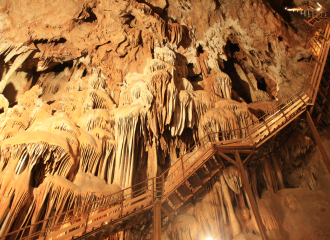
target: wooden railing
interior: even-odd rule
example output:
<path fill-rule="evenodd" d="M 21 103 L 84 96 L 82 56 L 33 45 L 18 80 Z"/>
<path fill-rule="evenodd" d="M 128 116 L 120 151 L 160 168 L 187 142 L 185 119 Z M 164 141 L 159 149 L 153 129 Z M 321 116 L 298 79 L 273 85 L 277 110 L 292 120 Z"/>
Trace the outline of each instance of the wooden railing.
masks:
<path fill-rule="evenodd" d="M 210 133 L 203 137 L 168 169 L 160 177 L 155 177 L 92 202 L 30 225 L 0 237 L 1 240 L 7 238 L 34 239 L 65 239 L 78 234 L 81 235 L 103 225 L 112 224 L 130 216 L 151 209 L 155 201 L 159 201 L 164 202 L 169 195 L 218 151 L 217 148 L 228 147 L 233 147 L 237 149 L 250 147 L 255 148 L 261 145 L 277 132 L 306 110 L 307 105 L 312 105 L 315 101 L 324 66 L 329 50 L 329 46 L 328 42 L 330 31 L 328 24 L 326 32 L 327 37 L 323 43 L 323 47 L 320 55 L 317 60 L 312 77 L 311 81 L 305 81 L 300 90 L 294 93 L 284 101 L 278 103 L 276 107 L 269 111 L 263 116 L 256 121 L 243 128 L 215 133 Z"/>
<path fill-rule="evenodd" d="M 308 20 L 304 20 L 307 24 L 313 27 L 314 27 L 315 24 L 320 21 L 324 19 L 327 19 L 329 15 L 329 13 L 324 9 L 318 12 L 318 11 L 309 11 L 306 16 L 306 13 L 304 13 L 304 16 L 308 18 L 311 18 Z M 316 15 L 314 14 L 315 12 L 317 13 Z M 309 12 L 311 12 L 311 14 L 309 14 Z M 303 15 L 302 12 L 301 15 Z"/>

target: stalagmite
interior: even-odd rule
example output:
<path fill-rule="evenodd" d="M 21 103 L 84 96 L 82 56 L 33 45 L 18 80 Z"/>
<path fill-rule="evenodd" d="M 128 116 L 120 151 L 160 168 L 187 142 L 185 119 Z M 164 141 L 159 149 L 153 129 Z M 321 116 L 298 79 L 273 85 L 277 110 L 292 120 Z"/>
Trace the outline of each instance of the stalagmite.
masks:
<path fill-rule="evenodd" d="M 223 98 L 231 99 L 231 89 L 232 85 L 231 80 L 228 75 L 220 70 L 216 70 L 218 71 L 212 71 L 210 76 L 204 79 L 204 83 L 203 85 L 205 90 L 207 91 L 211 91 Z"/>
<path fill-rule="evenodd" d="M 228 187 L 226 183 L 223 175 L 221 175 L 220 178 L 220 180 L 222 188 L 222 192 L 225 206 L 226 206 L 226 208 L 228 216 L 228 220 L 231 228 L 233 238 L 234 237 L 241 233 L 241 228 L 239 223 L 236 217 L 232 204 L 229 192 Z"/>
<path fill-rule="evenodd" d="M 124 192 L 142 191 L 125 198 L 140 196 L 143 203 L 135 210 L 135 199 L 126 204 L 117 194 L 105 199 L 102 198 L 141 182 L 156 183 L 147 179 L 163 175 L 162 179 L 157 180 L 157 193 L 151 197 L 158 198 L 162 196 L 160 189 L 170 191 L 173 199 L 162 201 L 162 237 L 167 240 L 224 239 L 258 237 L 256 220 L 242 186 L 240 172 L 231 162 L 217 155 L 223 150 L 230 158 L 230 144 L 243 145 L 239 138 L 250 138 L 252 128 L 260 127 L 258 117 L 278 111 L 281 103 L 311 77 L 315 62 L 299 34 L 306 34 L 303 29 L 292 30 L 293 22 L 287 22 L 272 8 L 275 4 L 259 1 L 137 0 L 124 1 L 110 0 L 55 1 L 1 0 L 0 6 L 0 235 L 46 220 L 7 239 L 23 238 L 41 231 L 46 231 L 35 238 L 50 238 L 47 234 L 62 229 L 58 237 L 66 238 L 65 234 L 81 235 L 87 226 L 103 221 L 100 215 L 83 226 L 81 233 L 78 227 L 65 232 L 65 228 L 86 220 L 84 213 L 92 208 L 91 217 L 110 207 L 113 200 L 118 208 L 113 215 L 126 217 L 117 225 L 110 222 L 102 223 L 107 232 L 92 237 L 112 240 L 127 239 L 152 239 L 152 215 L 143 207 L 149 207 L 151 188 L 138 186 Z M 250 177 L 251 186 L 269 233 L 273 230 L 280 231 L 291 240 L 298 239 L 285 222 L 295 222 L 290 210 L 296 214 L 310 210 L 295 203 L 290 205 L 286 213 L 286 193 L 297 189 L 308 192 L 309 196 L 322 196 L 322 208 L 313 209 L 325 224 L 330 221 L 327 217 L 327 193 L 320 193 L 327 182 L 320 170 L 324 169 L 302 120 L 293 128 L 293 121 L 280 131 L 295 129 L 282 138 L 279 132 L 266 154 L 270 154 L 268 159 L 258 145 L 253 157 L 244 163 Z M 313 227 L 309 236 L 327 236 L 320 223 L 319 228 Z M 187 194 L 180 193 L 180 189 L 173 189 L 173 182 L 183 184 Z M 327 89 L 327 79 L 323 75 L 319 95 Z M 252 146 L 240 146 L 244 157 L 250 153 Z M 317 104 L 326 110 L 327 104 L 323 100 Z M 124 215 L 126 211 L 136 211 L 134 216 Z M 51 217 L 70 211 L 65 217 Z M 314 29 L 320 34 L 321 25 Z M 297 197 L 297 203 L 306 199 Z M 294 113 L 289 120 L 297 119 Z"/>

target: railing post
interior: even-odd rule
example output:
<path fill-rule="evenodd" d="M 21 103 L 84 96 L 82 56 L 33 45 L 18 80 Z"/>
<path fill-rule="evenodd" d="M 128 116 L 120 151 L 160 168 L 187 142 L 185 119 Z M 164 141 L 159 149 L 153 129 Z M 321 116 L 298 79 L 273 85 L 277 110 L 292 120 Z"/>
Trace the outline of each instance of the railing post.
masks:
<path fill-rule="evenodd" d="M 85 234 L 87 232 L 87 228 L 89 216 L 90 212 L 88 211 L 87 215 L 86 220 L 84 231 L 83 233 Z"/>
<path fill-rule="evenodd" d="M 255 143 L 254 142 L 249 130 L 249 126 L 247 126 L 246 129 L 248 135 L 250 139 L 251 143 Z"/>
<path fill-rule="evenodd" d="M 123 209 L 124 195 L 124 191 L 122 191 L 121 202 L 121 208 L 120 217 L 122 217 L 123 213 Z"/>
<path fill-rule="evenodd" d="M 214 144 L 213 141 L 213 137 L 211 132 L 209 135 L 210 136 L 210 140 L 212 145 Z"/>
<path fill-rule="evenodd" d="M 155 180 L 153 177 L 152 182 L 152 201 L 154 204 L 155 200 L 155 189 L 153 188 L 155 188 L 154 184 L 154 180 Z"/>
<path fill-rule="evenodd" d="M 267 123 L 265 118 L 263 122 L 264 123 L 269 133 L 270 135 L 271 133 L 270 128 L 269 128 Z"/>
<path fill-rule="evenodd" d="M 161 199 L 163 199 L 164 195 L 165 188 L 164 183 L 164 174 L 162 174 L 161 179 L 161 184 L 162 188 L 161 195 Z"/>
<path fill-rule="evenodd" d="M 179 159 L 181 159 L 181 163 L 182 167 L 183 177 L 185 177 L 185 172 L 184 165 L 182 157 Z"/>

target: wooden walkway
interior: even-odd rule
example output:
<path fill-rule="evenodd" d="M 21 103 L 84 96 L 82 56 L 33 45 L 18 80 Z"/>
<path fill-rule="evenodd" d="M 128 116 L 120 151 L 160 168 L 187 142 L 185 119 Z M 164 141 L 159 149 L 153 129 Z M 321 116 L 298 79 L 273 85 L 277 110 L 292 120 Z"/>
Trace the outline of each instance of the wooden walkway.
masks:
<path fill-rule="evenodd" d="M 131 223 L 139 215 L 154 208 L 154 213 L 159 215 L 159 220 L 162 211 L 170 221 L 178 209 L 184 204 L 192 199 L 204 185 L 216 178 L 219 171 L 227 165 L 234 164 L 244 173 L 243 165 L 246 164 L 260 146 L 303 113 L 304 113 L 308 105 L 314 104 L 323 72 L 324 66 L 329 50 L 329 40 L 330 29 L 328 24 L 320 53 L 316 62 L 312 79 L 304 84 L 298 92 L 294 93 L 287 99 L 265 115 L 256 123 L 241 129 L 231 131 L 208 134 L 159 177 L 153 178 L 126 189 L 83 206 L 71 210 L 10 233 L 0 238 L 1 239 L 55 239 L 59 240 L 77 238 L 83 239 L 89 236 L 102 235 L 105 230 L 107 236 L 116 225 L 123 225 L 128 219 Z M 234 131 L 236 134 L 235 139 L 230 139 Z M 259 227 L 263 227 L 262 223 L 258 223 Z M 261 220 L 256 216 L 257 222 Z M 261 235 L 266 230 L 261 230 Z M 263 239 L 268 239 L 263 234 Z M 155 228 L 160 225 L 155 224 Z"/>

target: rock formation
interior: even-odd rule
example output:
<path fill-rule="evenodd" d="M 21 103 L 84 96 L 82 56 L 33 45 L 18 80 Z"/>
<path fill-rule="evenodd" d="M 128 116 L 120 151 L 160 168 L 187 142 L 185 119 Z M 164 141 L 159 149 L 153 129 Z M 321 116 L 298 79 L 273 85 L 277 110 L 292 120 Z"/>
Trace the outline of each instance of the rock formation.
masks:
<path fill-rule="evenodd" d="M 269 4 L 261 0 L 204 0 L 145 0 L 99 0 L 60 1 L 32 0 L 0 0 L 0 141 L 0 236 L 12 231 L 93 201 L 161 174 L 205 135 L 212 132 L 228 131 L 228 134 L 217 135 L 215 141 L 236 139 L 246 134 L 241 128 L 252 127 L 259 122 L 258 118 L 300 87 L 313 71 L 307 60 L 313 52 L 305 46 L 304 39 L 295 32 Z M 193 206 L 186 206 L 163 231 L 163 240 L 203 239 L 209 236 L 224 239 L 247 239 L 259 232 L 237 169 L 229 166 L 219 174 L 217 180 Z M 304 217 L 300 204 L 295 202 L 295 193 L 283 192 L 274 199 L 270 198 L 285 187 L 306 187 L 317 190 L 317 161 L 302 161 L 300 157 L 314 149 L 313 143 L 302 128 L 296 131 L 281 150 L 252 163 L 247 170 L 255 196 L 259 201 L 262 217 L 269 234 L 298 239 L 288 233 L 292 228 L 299 229 L 290 223 L 290 216 L 274 215 L 273 206 L 281 204 Z M 129 239 L 147 239 L 143 229 L 138 234 L 120 233 L 113 239 L 123 239 L 124 234 Z M 268 195 L 264 198 L 260 195 L 266 188 Z M 281 146 L 281 140 L 274 143 Z M 280 202 L 284 197 L 287 203 Z"/>

